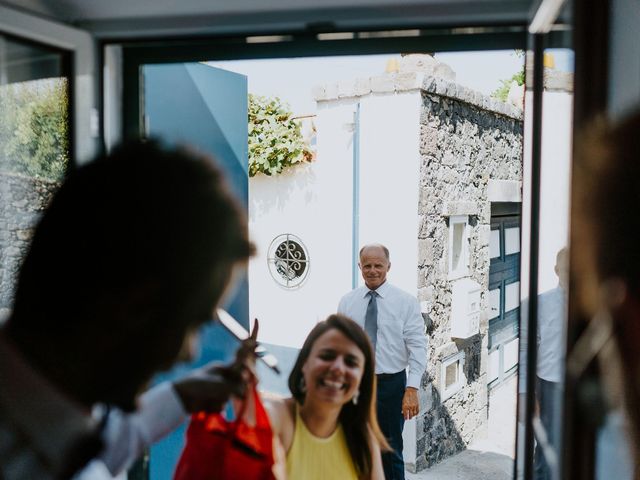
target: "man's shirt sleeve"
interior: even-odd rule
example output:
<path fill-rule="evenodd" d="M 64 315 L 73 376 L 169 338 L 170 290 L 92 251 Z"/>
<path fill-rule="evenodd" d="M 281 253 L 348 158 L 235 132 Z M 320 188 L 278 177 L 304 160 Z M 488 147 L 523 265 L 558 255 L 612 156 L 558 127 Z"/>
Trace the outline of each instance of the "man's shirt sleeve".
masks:
<path fill-rule="evenodd" d="M 420 305 L 414 297 L 408 309 L 408 317 L 404 325 L 404 337 L 409 356 L 409 373 L 407 383 L 407 387 L 419 388 L 421 380 L 427 364 L 427 337 L 425 333 L 425 327 L 423 318 L 420 312 Z"/>
<path fill-rule="evenodd" d="M 347 294 L 340 299 L 337 309 L 337 313 L 344 315 L 347 315 L 346 310 L 346 300 Z"/>
<path fill-rule="evenodd" d="M 128 467 L 150 446 L 178 427 L 188 417 L 171 383 L 164 382 L 146 392 L 140 397 L 138 411 L 128 414 L 116 409 L 110 412 L 103 434 L 103 439 L 105 447 L 99 458 L 114 476 Z"/>

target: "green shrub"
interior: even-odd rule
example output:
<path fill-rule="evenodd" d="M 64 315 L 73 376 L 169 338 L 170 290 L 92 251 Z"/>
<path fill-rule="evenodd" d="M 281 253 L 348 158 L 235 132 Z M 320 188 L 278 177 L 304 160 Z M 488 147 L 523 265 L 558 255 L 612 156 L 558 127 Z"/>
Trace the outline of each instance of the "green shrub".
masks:
<path fill-rule="evenodd" d="M 281 173 L 284 169 L 303 162 L 310 162 L 313 158 L 313 154 L 304 141 L 299 122 L 292 118 L 292 113 L 287 104 L 282 103 L 279 98 L 270 98 L 249 94 L 248 130 L 249 154 L 249 176 L 254 177 L 258 172 L 269 176 Z"/>
<path fill-rule="evenodd" d="M 0 111 L 4 114 L 0 115 L 0 168 L 13 172 L 55 180 L 59 180 L 64 176 L 69 160 L 68 98 L 66 81 L 62 79 L 43 80 L 5 85 L 0 88 Z"/>
<path fill-rule="evenodd" d="M 521 70 L 517 72 L 507 79 L 500 80 L 501 85 L 495 91 L 491 93 L 491 97 L 499 100 L 503 102 L 507 100 L 509 91 L 514 81 L 519 86 L 524 85 L 525 81 L 525 66 L 523 61 L 523 64 Z M 524 52 L 521 50 L 515 50 L 514 53 L 517 57 L 524 57 Z"/>

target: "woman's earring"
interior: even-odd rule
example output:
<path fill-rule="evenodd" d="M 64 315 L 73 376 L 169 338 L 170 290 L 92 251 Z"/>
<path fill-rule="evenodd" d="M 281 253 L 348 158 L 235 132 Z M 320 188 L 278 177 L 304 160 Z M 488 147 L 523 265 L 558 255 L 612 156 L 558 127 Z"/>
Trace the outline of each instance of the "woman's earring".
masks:
<path fill-rule="evenodd" d="M 360 393 L 358 389 L 352 398 L 352 403 L 355 405 L 359 404 L 358 403 L 359 393 Z"/>
<path fill-rule="evenodd" d="M 301 377 L 299 383 L 299 389 L 302 393 L 306 393 L 306 384 L 304 378 L 305 377 Z"/>

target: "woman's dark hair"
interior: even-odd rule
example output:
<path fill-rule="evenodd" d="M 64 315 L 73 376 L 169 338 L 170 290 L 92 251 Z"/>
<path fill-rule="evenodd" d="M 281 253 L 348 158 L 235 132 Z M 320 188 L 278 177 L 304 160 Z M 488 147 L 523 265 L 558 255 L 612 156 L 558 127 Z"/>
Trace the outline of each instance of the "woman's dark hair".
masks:
<path fill-rule="evenodd" d="M 363 354 L 365 359 L 363 376 L 360 383 L 358 402 L 356 406 L 351 401 L 343 405 L 339 418 L 346 438 L 346 442 L 358 473 L 360 477 L 367 477 L 371 475 L 373 465 L 370 444 L 371 435 L 378 442 L 383 450 L 390 449 L 380 430 L 377 420 L 376 411 L 376 387 L 374 358 L 371 344 L 364 330 L 355 322 L 346 316 L 338 314 L 333 314 L 323 321 L 317 324 L 309 334 L 304 342 L 288 380 L 289 388 L 293 396 L 299 404 L 304 404 L 305 394 L 301 388 L 302 370 L 317 339 L 329 330 L 334 329 L 339 331 L 356 344 Z"/>
<path fill-rule="evenodd" d="M 37 226 L 18 278 L 12 315 L 7 321 L 5 330 L 39 368 L 56 376 L 85 403 L 104 402 L 115 403 L 122 408 L 133 408 L 134 395 L 153 373 L 174 361 L 186 333 L 209 320 L 213 308 L 223 294 L 235 265 L 246 261 L 253 251 L 244 210 L 232 194 L 214 159 L 183 148 L 170 147 L 151 141 L 137 141 L 121 146 L 85 165 L 73 169 L 55 194 Z M 93 371 L 95 381 L 59 374 L 80 360 Z"/>
<path fill-rule="evenodd" d="M 213 159 L 183 148 L 171 148 L 153 141 L 127 143 L 109 154 L 71 171 L 53 198 L 38 225 L 18 278 L 14 307 L 15 316 L 20 318 L 19 325 L 10 322 L 12 328 L 45 329 L 55 333 L 92 317 L 97 307 L 95 299 L 108 291 L 115 300 L 121 292 L 149 281 L 163 287 L 162 299 L 168 320 L 179 299 L 192 298 L 213 275 L 221 278 L 219 289 L 224 289 L 230 266 L 249 257 L 254 249 L 248 238 L 246 215 L 229 190 L 221 172 Z"/>

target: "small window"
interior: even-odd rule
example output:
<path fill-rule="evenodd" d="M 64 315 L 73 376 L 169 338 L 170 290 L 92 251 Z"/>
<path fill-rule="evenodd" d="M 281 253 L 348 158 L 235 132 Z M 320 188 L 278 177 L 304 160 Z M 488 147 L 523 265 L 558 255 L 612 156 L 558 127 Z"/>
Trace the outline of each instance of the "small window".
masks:
<path fill-rule="evenodd" d="M 308 275 L 309 267 L 309 256 L 306 248 L 300 239 L 294 235 L 290 234 L 283 234 L 275 238 L 270 245 L 267 258 L 269 269 L 273 279 L 280 285 L 288 289 L 300 287 Z"/>
<path fill-rule="evenodd" d="M 468 274 L 468 235 L 467 231 L 468 221 L 468 216 L 451 216 L 449 223 L 449 279 L 462 277 Z"/>
<path fill-rule="evenodd" d="M 500 233 L 500 229 L 493 229 L 490 233 L 490 259 L 501 257 Z"/>
<path fill-rule="evenodd" d="M 509 255 L 521 252 L 520 251 L 520 228 L 518 227 L 505 228 L 505 255 Z"/>
<path fill-rule="evenodd" d="M 441 368 L 441 399 L 444 401 L 456 393 L 462 388 L 466 381 L 464 373 L 464 367 L 465 355 L 464 351 L 461 351 L 443 360 Z"/>

